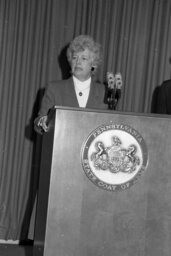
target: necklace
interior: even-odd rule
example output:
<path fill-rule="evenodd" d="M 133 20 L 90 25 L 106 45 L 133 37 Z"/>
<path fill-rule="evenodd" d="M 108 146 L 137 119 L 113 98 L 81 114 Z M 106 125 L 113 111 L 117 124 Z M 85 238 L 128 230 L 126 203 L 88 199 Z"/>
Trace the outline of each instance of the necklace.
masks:
<path fill-rule="evenodd" d="M 80 91 L 80 87 L 79 89 L 75 84 L 75 88 L 78 93 L 79 96 L 82 96 L 84 91 L 90 88 L 90 85 L 85 88 L 81 90 Z"/>

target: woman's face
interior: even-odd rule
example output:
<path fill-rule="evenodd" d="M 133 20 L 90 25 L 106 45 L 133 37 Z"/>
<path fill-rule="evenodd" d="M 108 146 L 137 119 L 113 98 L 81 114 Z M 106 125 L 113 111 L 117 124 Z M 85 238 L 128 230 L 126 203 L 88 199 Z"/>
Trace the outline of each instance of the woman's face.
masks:
<path fill-rule="evenodd" d="M 72 74 L 78 79 L 81 81 L 85 81 L 86 80 L 91 76 L 91 72 L 93 60 L 93 54 L 90 50 L 86 48 L 85 50 L 78 52 L 73 53 L 71 63 Z"/>

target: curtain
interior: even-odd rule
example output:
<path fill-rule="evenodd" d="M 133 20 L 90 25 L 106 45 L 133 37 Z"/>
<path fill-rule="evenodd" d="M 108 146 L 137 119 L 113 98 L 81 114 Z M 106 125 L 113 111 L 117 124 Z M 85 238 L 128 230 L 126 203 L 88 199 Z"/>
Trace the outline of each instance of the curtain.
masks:
<path fill-rule="evenodd" d="M 65 54 L 68 43 L 76 36 L 80 34 L 89 34 L 103 46 L 103 63 L 95 78 L 101 82 L 105 82 L 107 71 L 121 72 L 123 79 L 123 86 L 121 99 L 117 107 L 118 111 L 142 113 L 150 113 L 153 94 L 156 88 L 161 84 L 163 80 L 170 79 L 171 37 L 171 0 L 165 0 L 0 0 L 0 132 L 0 239 L 27 239 L 30 220 L 37 191 L 41 150 L 41 137 L 33 132 L 33 121 L 38 111 L 43 93 L 48 81 L 58 79 L 66 79 L 69 75 L 69 69 Z"/>

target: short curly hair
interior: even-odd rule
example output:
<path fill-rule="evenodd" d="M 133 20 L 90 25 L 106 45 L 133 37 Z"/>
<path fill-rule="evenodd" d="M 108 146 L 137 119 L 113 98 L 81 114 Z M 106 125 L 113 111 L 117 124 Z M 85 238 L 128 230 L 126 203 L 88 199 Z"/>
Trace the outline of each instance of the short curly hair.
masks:
<path fill-rule="evenodd" d="M 100 44 L 96 42 L 95 42 L 93 38 L 87 35 L 79 35 L 70 43 L 68 48 L 67 51 L 67 58 L 70 64 L 72 59 L 73 53 L 83 51 L 86 49 L 89 49 L 93 54 L 93 64 L 94 68 L 96 68 L 101 64 L 102 60 L 102 48 Z"/>

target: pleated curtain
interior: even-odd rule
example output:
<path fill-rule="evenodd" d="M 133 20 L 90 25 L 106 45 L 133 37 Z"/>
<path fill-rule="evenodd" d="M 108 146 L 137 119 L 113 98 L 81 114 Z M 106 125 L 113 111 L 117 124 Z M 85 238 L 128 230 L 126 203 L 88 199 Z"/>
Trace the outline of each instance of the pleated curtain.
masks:
<path fill-rule="evenodd" d="M 103 46 L 103 63 L 96 75 L 96 81 L 105 82 L 107 71 L 121 72 L 123 79 L 122 97 L 117 107 L 117 111 L 141 113 L 150 113 L 154 90 L 166 79 L 170 79 L 171 63 L 171 1 L 167 0 L 0 0 L 0 239 L 27 239 L 31 223 L 33 231 L 31 235 L 34 239 L 34 217 L 33 211 L 37 192 L 41 153 L 41 144 L 42 138 L 33 131 L 33 121 L 37 114 L 43 93 L 49 81 L 67 78 L 70 74 L 65 54 L 68 43 L 76 36 L 80 34 L 89 34 Z"/>

